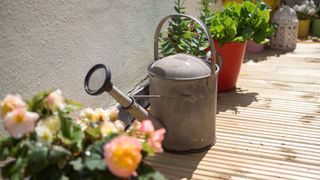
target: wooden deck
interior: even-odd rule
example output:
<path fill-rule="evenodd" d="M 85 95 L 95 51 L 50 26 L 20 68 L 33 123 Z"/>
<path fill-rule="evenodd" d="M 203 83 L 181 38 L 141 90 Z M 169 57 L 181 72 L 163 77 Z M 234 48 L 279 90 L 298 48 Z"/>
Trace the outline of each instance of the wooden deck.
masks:
<path fill-rule="evenodd" d="M 298 179 L 320 179 L 320 44 L 299 44 L 294 53 L 285 53 L 280 51 L 268 50 L 259 55 L 249 54 L 246 58 L 246 63 L 243 64 L 237 90 L 226 93 L 218 94 L 217 135 L 217 142 L 208 152 L 186 155 L 176 155 L 165 153 L 149 159 L 148 162 L 166 175 L 170 179 Z"/>

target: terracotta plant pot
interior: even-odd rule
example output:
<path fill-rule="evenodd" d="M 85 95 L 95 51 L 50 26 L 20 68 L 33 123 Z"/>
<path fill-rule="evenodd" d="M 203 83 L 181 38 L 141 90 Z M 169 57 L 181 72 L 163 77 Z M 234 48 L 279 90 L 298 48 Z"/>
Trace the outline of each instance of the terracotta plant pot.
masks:
<path fill-rule="evenodd" d="M 320 37 L 320 18 L 314 18 L 312 22 L 312 34 L 315 36 Z"/>
<path fill-rule="evenodd" d="M 247 51 L 252 52 L 261 52 L 264 50 L 264 46 L 265 45 L 256 43 L 253 41 L 248 41 L 247 46 Z"/>
<path fill-rule="evenodd" d="M 298 37 L 301 38 L 306 38 L 308 36 L 310 24 L 310 20 L 308 19 L 306 20 L 299 20 L 299 24 Z"/>
<path fill-rule="evenodd" d="M 221 48 L 217 41 L 214 40 L 216 51 L 220 52 L 222 56 L 223 61 L 222 66 L 218 79 L 218 92 L 222 92 L 231 90 L 235 88 L 238 77 L 245 53 L 247 42 L 241 43 L 236 42 L 226 43 Z"/>

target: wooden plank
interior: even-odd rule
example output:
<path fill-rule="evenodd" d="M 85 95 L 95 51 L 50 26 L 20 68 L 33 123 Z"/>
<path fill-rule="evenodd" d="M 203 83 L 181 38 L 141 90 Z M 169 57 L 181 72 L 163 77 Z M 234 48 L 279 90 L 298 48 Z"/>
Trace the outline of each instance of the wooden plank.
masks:
<path fill-rule="evenodd" d="M 217 140 L 215 145 L 208 152 L 185 155 L 176 155 L 165 153 L 147 160 L 171 179 L 288 179 L 320 179 L 320 60 L 320 44 L 298 45 L 296 52 L 284 54 L 280 51 L 267 51 L 261 56 L 251 57 L 255 62 L 251 61 L 243 65 L 241 75 L 237 85 L 239 89 L 218 95 L 218 113 L 216 119 L 216 132 Z M 247 60 L 251 58 L 247 55 Z"/>
<path fill-rule="evenodd" d="M 244 107 L 237 107 L 235 110 L 233 106 L 222 107 L 222 105 L 218 107 L 218 112 L 220 112 L 217 116 L 217 117 L 224 116 L 228 115 L 229 118 L 233 118 L 235 119 L 239 117 L 245 117 L 245 118 L 254 120 L 259 121 L 261 120 L 267 122 L 271 124 L 284 125 L 286 124 L 295 127 L 301 127 L 306 129 L 310 129 L 319 130 L 320 126 L 318 125 L 319 119 L 320 119 L 318 115 L 313 116 L 311 115 L 294 112 L 289 112 L 277 111 L 266 109 L 259 109 L 259 112 L 256 108 Z"/>
<path fill-rule="evenodd" d="M 308 114 L 312 113 L 320 115 L 317 111 L 320 110 L 320 103 L 299 102 L 295 101 L 287 100 L 282 100 L 266 98 L 260 98 L 254 95 L 254 93 L 246 93 L 242 94 L 239 94 L 227 96 L 219 96 L 218 99 L 218 104 L 221 105 L 228 105 L 238 107 L 247 107 L 267 109 L 282 111 L 293 112 L 308 113 Z"/>
<path fill-rule="evenodd" d="M 299 83 L 289 82 L 291 83 L 278 81 L 268 80 L 248 79 L 238 79 L 237 86 L 238 87 L 242 87 L 247 88 L 251 87 L 269 89 L 275 89 L 291 91 L 309 92 L 314 93 L 320 93 L 320 85 L 307 83 Z"/>
<path fill-rule="evenodd" d="M 243 72 L 252 74 L 253 73 L 267 73 L 271 74 L 278 73 L 282 75 L 289 75 L 287 74 L 298 76 L 305 76 L 320 77 L 320 66 L 319 64 L 319 68 L 313 69 L 305 68 L 297 70 L 297 67 L 289 67 L 285 65 L 281 66 L 278 65 L 272 66 L 267 63 L 264 63 L 262 64 L 269 67 L 264 67 L 259 66 L 261 65 L 249 63 L 251 64 L 247 64 L 241 67 L 241 71 Z"/>
<path fill-rule="evenodd" d="M 241 127 L 252 128 L 269 130 L 274 131 L 282 131 L 282 134 L 283 133 L 300 136 L 311 138 L 320 138 L 319 136 L 320 134 L 320 130 L 317 125 L 313 129 L 309 128 L 310 130 L 306 132 L 305 129 L 307 128 L 304 126 L 298 126 L 292 123 L 276 123 L 270 122 L 265 119 L 260 119 L 254 118 L 240 117 L 238 116 L 236 117 L 221 115 L 217 119 L 217 125 L 227 125 L 225 126 L 234 125 Z M 285 128 L 291 131 L 283 131 L 284 127 Z"/>
<path fill-rule="evenodd" d="M 223 92 L 218 94 L 218 101 L 220 97 L 221 96 L 226 97 L 243 96 L 247 96 L 250 98 L 263 98 L 270 99 L 275 100 L 273 99 L 285 100 L 289 100 L 299 102 L 310 102 L 320 104 L 320 93 L 308 92 L 290 91 L 278 89 L 268 89 L 256 87 L 242 87 L 235 90 L 227 92 Z"/>

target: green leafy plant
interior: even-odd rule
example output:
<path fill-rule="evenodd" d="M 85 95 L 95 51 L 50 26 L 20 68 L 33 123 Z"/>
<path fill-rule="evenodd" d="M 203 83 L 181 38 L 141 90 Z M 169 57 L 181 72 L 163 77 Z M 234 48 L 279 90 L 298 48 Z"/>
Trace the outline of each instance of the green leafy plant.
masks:
<path fill-rule="evenodd" d="M 150 120 L 146 120 L 141 123 L 135 122 L 134 126 L 128 131 L 124 131 L 125 127 L 122 121 L 118 120 L 118 111 L 114 109 L 108 110 L 87 108 L 80 111 L 80 115 L 75 119 L 68 115 L 73 111 L 81 109 L 82 105 L 77 102 L 63 97 L 60 90 L 37 93 L 30 101 L 23 101 L 19 95 L 7 95 L 4 100 L 0 102 L 0 118 L 3 122 L 8 134 L 0 137 L 0 161 L 6 161 L 5 165 L 0 169 L 4 178 L 16 180 L 25 179 L 35 180 L 48 179 L 122 179 L 126 178 L 135 179 L 164 179 L 163 175 L 158 172 L 143 162 L 143 158 L 158 152 L 162 151 L 161 144 L 165 131 L 164 129 L 155 130 Z"/>
<path fill-rule="evenodd" d="M 264 43 L 268 42 L 267 38 L 273 35 L 276 29 L 276 25 L 269 22 L 270 18 L 269 14 L 271 10 L 270 6 L 262 2 L 253 3 L 249 1 L 245 1 L 241 4 L 237 3 L 229 3 L 225 6 L 223 11 L 213 13 L 211 6 L 212 0 L 200 0 L 200 18 L 208 27 L 213 38 L 222 46 L 227 42 L 244 42 L 251 39 L 257 43 Z M 205 49 L 208 47 L 207 39 L 204 33 L 198 25 L 186 18 L 174 18 L 169 23 L 167 31 L 161 36 L 160 43 L 160 53 L 165 56 L 183 52 L 204 58 L 206 53 Z M 180 0 L 176 0 L 174 10 L 180 14 L 186 14 L 186 9 L 183 5 L 184 1 Z"/>
<path fill-rule="evenodd" d="M 194 55 L 203 58 L 206 54 L 205 50 L 208 46 L 207 39 L 203 31 L 199 25 L 193 21 L 187 18 L 181 17 L 174 17 L 169 23 L 167 30 L 161 34 L 160 43 L 160 53 L 164 56 L 166 56 L 178 53 L 185 53 Z M 214 0 L 200 0 L 200 18 L 205 22 L 210 23 L 213 14 L 209 7 L 210 3 Z M 186 9 L 184 6 L 184 0 L 175 0 L 175 4 L 174 9 L 178 14 L 186 14 Z"/>
<path fill-rule="evenodd" d="M 269 13 L 271 9 L 268 5 L 264 3 L 259 1 L 255 3 L 249 1 L 245 1 L 242 3 L 230 3 L 226 4 L 223 11 L 218 12 L 213 16 L 211 24 L 209 24 L 211 33 L 214 39 L 218 41 L 221 47 L 225 42 L 243 42 L 248 40 L 252 40 L 258 43 L 262 43 L 266 42 L 266 38 L 271 36 L 275 31 L 275 25 L 269 23 L 270 16 Z"/>

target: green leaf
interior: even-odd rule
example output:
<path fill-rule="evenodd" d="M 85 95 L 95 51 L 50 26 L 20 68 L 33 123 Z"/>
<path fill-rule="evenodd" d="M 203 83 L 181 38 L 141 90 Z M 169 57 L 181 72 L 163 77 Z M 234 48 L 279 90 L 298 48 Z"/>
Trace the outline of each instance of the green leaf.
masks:
<path fill-rule="evenodd" d="M 106 167 L 103 156 L 103 147 L 105 144 L 109 139 L 107 138 L 101 141 L 98 141 L 95 143 L 91 145 L 86 149 L 84 155 L 85 153 L 84 163 L 86 167 L 90 170 L 105 170 L 106 168 Z"/>
<path fill-rule="evenodd" d="M 34 145 L 32 145 L 31 149 L 30 147 L 28 154 L 30 164 L 31 163 L 45 162 L 46 160 L 46 159 L 48 152 L 48 147 L 44 145 L 38 144 Z"/>
<path fill-rule="evenodd" d="M 146 152 L 148 152 L 146 153 L 150 156 L 153 156 L 154 155 L 154 151 L 153 151 L 147 142 L 144 142 L 142 145 L 142 150 Z"/>
<path fill-rule="evenodd" d="M 63 109 L 67 112 L 70 112 L 81 109 L 84 107 L 82 103 L 81 105 L 81 103 L 71 99 L 65 99 L 66 107 Z"/>
<path fill-rule="evenodd" d="M 270 12 L 266 10 L 263 11 L 259 10 L 258 13 L 258 17 L 259 15 L 260 19 L 266 22 L 268 22 L 270 18 Z"/>
<path fill-rule="evenodd" d="M 133 177 L 133 179 L 140 180 L 164 180 L 166 179 L 160 172 L 156 171 L 150 166 L 147 164 L 143 162 L 141 162 L 137 170 L 137 172 L 139 176 L 137 177 Z"/>
<path fill-rule="evenodd" d="M 64 142 L 68 142 L 71 144 L 75 144 L 77 149 L 81 149 L 81 144 L 83 137 L 84 139 L 84 134 L 82 131 L 80 126 L 76 124 L 75 123 L 72 119 L 68 117 L 65 113 L 60 111 L 59 113 L 59 117 L 61 121 L 61 132 L 62 136 L 67 140 L 63 140 Z"/>
<path fill-rule="evenodd" d="M 30 100 L 32 101 L 27 101 L 28 107 L 28 108 L 30 111 L 38 113 L 40 115 L 40 119 L 51 115 L 51 112 L 46 109 L 44 105 L 44 101 L 45 99 L 49 94 L 53 90 L 50 90 L 46 91 L 40 92 L 33 96 L 34 97 Z"/>
<path fill-rule="evenodd" d="M 64 138 L 70 139 L 71 140 L 72 135 L 72 131 L 71 127 L 72 129 L 71 119 L 67 117 L 65 117 L 65 116 L 61 111 L 59 114 L 59 117 L 61 121 L 61 132 Z"/>
<path fill-rule="evenodd" d="M 86 130 L 87 133 L 92 137 L 94 138 L 92 139 L 97 139 L 101 136 L 100 129 L 98 128 L 94 128 L 88 127 Z"/>
<path fill-rule="evenodd" d="M 0 138 L 0 161 L 6 160 L 10 155 L 10 150 L 13 145 L 13 139 L 9 136 L 4 136 Z"/>
<path fill-rule="evenodd" d="M 65 176 L 64 172 L 55 165 L 52 165 L 45 167 L 43 170 L 35 174 L 33 174 L 33 179 L 52 180 L 65 180 L 69 179 Z"/>
<path fill-rule="evenodd" d="M 61 160 L 66 159 L 67 159 L 68 156 L 71 156 L 71 152 L 63 147 L 61 146 L 53 145 L 50 150 L 48 155 L 48 159 L 49 163 L 53 163 L 53 164 Z"/>
<path fill-rule="evenodd" d="M 13 161 L 12 161 L 4 166 L 2 169 L 2 176 L 6 178 L 13 179 L 15 180 L 16 179 L 18 180 L 23 179 L 24 167 L 26 167 L 27 163 L 27 159 L 24 157 L 20 157 Z"/>
<path fill-rule="evenodd" d="M 83 165 L 82 160 L 81 158 L 78 158 L 74 160 L 69 162 L 69 163 L 73 168 L 75 171 L 81 171 L 83 169 Z"/>
<path fill-rule="evenodd" d="M 100 155 L 96 154 L 92 154 L 88 156 L 85 159 L 85 165 L 88 169 L 92 171 L 95 170 L 105 170 L 106 168 L 106 166 L 103 159 Z"/>

